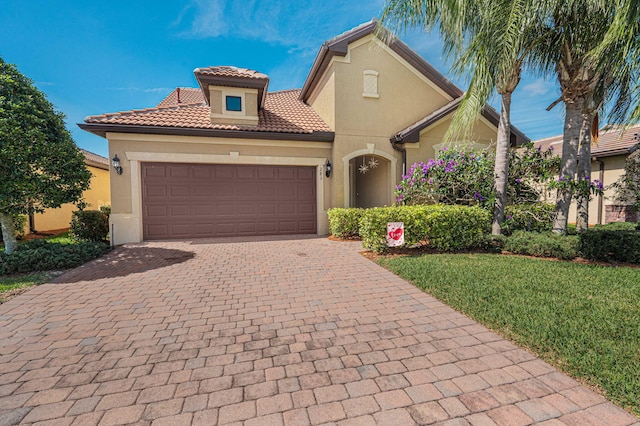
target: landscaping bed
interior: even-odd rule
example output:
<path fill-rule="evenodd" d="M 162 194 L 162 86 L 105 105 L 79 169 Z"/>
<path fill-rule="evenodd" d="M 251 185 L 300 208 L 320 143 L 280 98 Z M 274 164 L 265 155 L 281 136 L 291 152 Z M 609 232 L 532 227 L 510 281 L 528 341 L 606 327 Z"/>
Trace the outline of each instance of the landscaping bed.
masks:
<path fill-rule="evenodd" d="M 4 247 L 0 245 L 0 303 L 4 303 L 8 299 L 22 293 L 32 286 L 46 283 L 66 270 L 80 265 L 101 256 L 111 249 L 106 241 L 77 241 L 66 232 L 61 234 L 41 239 L 33 239 L 20 242 L 16 251 L 9 255 L 4 252 Z"/>

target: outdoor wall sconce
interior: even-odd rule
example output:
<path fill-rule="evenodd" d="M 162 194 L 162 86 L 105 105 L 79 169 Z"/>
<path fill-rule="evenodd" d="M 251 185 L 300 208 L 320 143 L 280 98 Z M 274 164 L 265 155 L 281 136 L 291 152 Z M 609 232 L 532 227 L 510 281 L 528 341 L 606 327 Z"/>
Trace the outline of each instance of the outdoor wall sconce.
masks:
<path fill-rule="evenodd" d="M 113 158 L 112 161 L 112 165 L 116 173 L 116 174 L 121 175 L 123 171 L 123 169 L 120 164 L 120 160 L 116 154 Z"/>
<path fill-rule="evenodd" d="M 330 175 L 332 170 L 332 165 L 330 161 L 328 159 L 325 168 L 325 173 L 327 178 L 331 176 Z"/>

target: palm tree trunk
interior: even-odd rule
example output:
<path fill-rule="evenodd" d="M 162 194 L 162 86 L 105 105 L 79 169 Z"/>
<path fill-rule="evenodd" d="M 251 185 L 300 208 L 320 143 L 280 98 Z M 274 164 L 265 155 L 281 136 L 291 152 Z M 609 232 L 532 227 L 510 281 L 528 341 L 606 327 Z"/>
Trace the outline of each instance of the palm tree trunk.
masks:
<path fill-rule="evenodd" d="M 557 190 L 556 199 L 556 212 L 553 227 L 553 232 L 559 234 L 567 234 L 568 215 L 573 191 L 571 185 L 575 177 L 577 166 L 578 149 L 582 119 L 582 112 L 584 101 L 584 97 L 576 97 L 573 102 L 565 102 L 566 108 L 562 152 L 561 166 L 559 175 L 559 179 L 567 184 L 562 186 Z"/>
<path fill-rule="evenodd" d="M 0 225 L 2 232 L 3 239 L 5 247 L 5 254 L 11 254 L 16 250 L 17 246 L 17 242 L 15 236 L 15 226 L 13 216 L 0 213 Z"/>
<path fill-rule="evenodd" d="M 590 181 L 591 169 L 591 130 L 594 117 L 594 113 L 583 113 L 580 133 L 580 138 L 578 155 L 577 174 L 577 181 L 581 183 L 585 181 Z M 589 194 L 584 187 L 585 191 L 576 195 L 577 208 L 576 227 L 578 232 L 582 232 L 588 230 L 589 216 Z"/>
<path fill-rule="evenodd" d="M 492 235 L 501 235 L 501 225 L 504 218 L 507 194 L 508 168 L 508 153 L 510 141 L 510 116 L 511 92 L 502 93 L 502 106 L 497 135 L 496 154 L 494 169 L 494 190 L 495 196 L 494 211 L 492 227 Z"/>

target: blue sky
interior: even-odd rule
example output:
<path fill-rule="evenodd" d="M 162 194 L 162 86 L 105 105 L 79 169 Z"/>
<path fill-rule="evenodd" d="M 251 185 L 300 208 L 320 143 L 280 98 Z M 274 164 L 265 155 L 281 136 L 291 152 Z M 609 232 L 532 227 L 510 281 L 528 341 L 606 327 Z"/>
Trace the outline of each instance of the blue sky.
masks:
<path fill-rule="evenodd" d="M 88 1 L 4 0 L 0 13 L 0 54 L 6 62 L 13 63 L 45 93 L 56 108 L 67 116 L 67 125 L 79 147 L 107 156 L 107 140 L 80 130 L 77 126 L 86 116 L 132 109 L 153 107 L 175 87 L 198 87 L 192 72 L 197 67 L 231 65 L 258 70 L 270 76 L 270 91 L 301 87 L 321 44 L 331 38 L 379 15 L 384 4 L 382 0 L 348 2 L 337 0 L 311 1 L 199 0 L 175 1 Z M 551 113 L 544 110 L 558 95 L 557 83 L 525 74 L 514 95 L 512 107 L 512 122 L 534 140 L 562 133 L 563 105 L 558 105 Z M 451 77 L 437 35 L 415 31 L 399 35 L 407 44 L 464 90 L 465 80 Z M 499 101 L 496 96 L 491 104 L 498 109 Z"/>

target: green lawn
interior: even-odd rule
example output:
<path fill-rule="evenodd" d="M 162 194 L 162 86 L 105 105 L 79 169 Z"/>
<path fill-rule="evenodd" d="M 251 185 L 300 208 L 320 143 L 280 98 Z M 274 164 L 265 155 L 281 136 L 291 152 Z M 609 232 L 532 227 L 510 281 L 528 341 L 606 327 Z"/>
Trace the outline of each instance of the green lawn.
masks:
<path fill-rule="evenodd" d="M 640 268 L 598 266 L 530 258 L 484 254 L 442 254 L 410 257 L 379 258 L 380 264 L 451 306 L 519 344 L 530 349 L 540 357 L 576 378 L 582 378 L 588 383 L 603 390 L 609 399 L 640 416 Z"/>
<path fill-rule="evenodd" d="M 4 303 L 16 290 L 42 284 L 47 282 L 59 274 L 54 272 L 37 272 L 39 273 L 34 273 L 11 276 L 0 276 L 0 303 Z"/>

